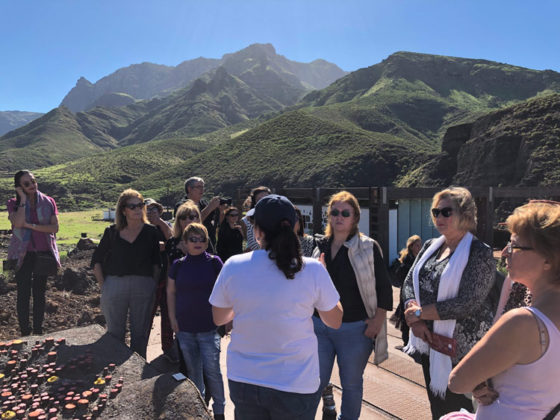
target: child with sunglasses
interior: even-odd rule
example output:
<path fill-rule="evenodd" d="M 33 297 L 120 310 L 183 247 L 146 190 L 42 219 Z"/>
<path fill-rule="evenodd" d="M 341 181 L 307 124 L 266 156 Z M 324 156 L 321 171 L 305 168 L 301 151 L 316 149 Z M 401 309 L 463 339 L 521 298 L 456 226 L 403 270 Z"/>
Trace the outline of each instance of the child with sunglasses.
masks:
<path fill-rule="evenodd" d="M 222 376 L 219 363 L 220 347 L 220 337 L 212 318 L 212 308 L 209 302 L 209 298 L 215 282 L 222 267 L 222 263 L 219 258 L 208 253 L 208 232 L 205 226 L 199 223 L 191 223 L 185 229 L 182 237 L 187 255 L 175 261 L 170 268 L 167 289 L 168 310 L 172 328 L 176 335 L 187 368 L 188 376 L 198 388 L 202 396 L 209 393 L 213 400 L 213 409 L 215 418 L 223 418 L 225 400 Z M 206 387 L 203 376 L 206 380 Z"/>

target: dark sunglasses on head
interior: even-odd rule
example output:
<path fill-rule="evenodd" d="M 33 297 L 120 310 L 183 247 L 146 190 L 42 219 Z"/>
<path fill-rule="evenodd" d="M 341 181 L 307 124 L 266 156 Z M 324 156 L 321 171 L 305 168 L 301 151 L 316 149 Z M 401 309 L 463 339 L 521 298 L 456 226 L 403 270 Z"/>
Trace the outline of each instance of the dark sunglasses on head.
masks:
<path fill-rule="evenodd" d="M 194 237 L 188 237 L 188 241 L 194 243 L 204 243 L 206 242 L 206 238 Z"/>
<path fill-rule="evenodd" d="M 332 209 L 330 213 L 331 216 L 336 217 L 340 215 L 342 215 L 342 217 L 347 218 L 351 216 L 351 215 L 350 211 L 345 209 L 345 210 L 340 211 L 337 209 Z"/>
<path fill-rule="evenodd" d="M 438 208 L 432 208 L 431 211 L 433 217 L 436 218 L 441 214 L 443 217 L 447 218 L 451 216 L 453 212 L 453 209 L 450 207 L 445 207 L 440 209 Z"/>
<path fill-rule="evenodd" d="M 131 210 L 135 210 L 136 208 L 141 209 L 145 206 L 144 202 L 138 202 L 140 203 L 132 204 L 126 204 L 125 207 Z"/>
<path fill-rule="evenodd" d="M 31 179 L 31 181 L 25 181 L 21 184 L 26 188 L 27 188 L 32 185 L 35 185 L 36 184 L 36 180 L 35 179 Z"/>
<path fill-rule="evenodd" d="M 192 221 L 198 219 L 198 215 L 193 215 L 195 214 L 185 215 L 187 214 L 179 216 L 179 220 L 185 221 L 184 220 L 188 219 L 187 218 L 191 220 Z"/>

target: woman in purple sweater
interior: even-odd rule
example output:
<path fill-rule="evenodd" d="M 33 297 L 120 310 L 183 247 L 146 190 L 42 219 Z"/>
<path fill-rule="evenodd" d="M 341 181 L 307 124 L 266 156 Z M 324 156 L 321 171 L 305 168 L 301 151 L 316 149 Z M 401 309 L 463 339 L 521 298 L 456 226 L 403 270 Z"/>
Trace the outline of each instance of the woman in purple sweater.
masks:
<path fill-rule="evenodd" d="M 167 289 L 168 310 L 172 329 L 175 333 L 187 367 L 188 375 L 204 397 L 206 391 L 203 378 L 203 371 L 207 380 L 208 390 L 213 400 L 213 410 L 216 419 L 223 418 L 225 400 L 222 376 L 219 363 L 220 349 L 220 336 L 217 332 L 212 316 L 212 308 L 209 302 L 209 298 L 218 275 L 222 267 L 222 262 L 219 258 L 206 252 L 208 245 L 208 233 L 206 227 L 199 223 L 191 223 L 185 228 L 182 238 L 187 252 L 186 256 L 175 261 L 169 270 L 169 275 Z"/>

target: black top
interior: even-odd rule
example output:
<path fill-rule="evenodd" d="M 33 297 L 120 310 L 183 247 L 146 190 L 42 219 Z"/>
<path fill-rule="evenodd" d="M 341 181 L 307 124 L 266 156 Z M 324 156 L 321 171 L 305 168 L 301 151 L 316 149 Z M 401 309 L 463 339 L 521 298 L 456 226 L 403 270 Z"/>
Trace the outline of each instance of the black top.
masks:
<path fill-rule="evenodd" d="M 220 226 L 218 234 L 217 251 L 220 258 L 224 263 L 229 257 L 237 254 L 241 254 L 243 250 L 242 246 L 243 238 L 242 234 L 239 229 L 231 228 L 228 222 L 224 221 Z"/>
<path fill-rule="evenodd" d="M 364 304 L 362 300 L 354 271 L 348 256 L 348 249 L 345 245 L 341 247 L 333 260 L 331 256 L 331 250 L 332 238 L 327 240 L 328 239 L 318 242 L 319 250 L 325 253 L 325 260 L 329 274 L 340 296 L 340 301 L 344 310 L 342 322 L 353 322 L 363 320 L 368 318 L 367 312 Z M 393 307 L 392 288 L 388 272 L 377 244 L 373 247 L 374 259 L 374 267 L 376 286 L 377 306 L 388 311 L 392 311 Z"/>
<path fill-rule="evenodd" d="M 116 226 L 112 225 L 105 229 L 103 236 L 92 257 L 91 265 L 98 263 L 102 264 L 104 275 L 122 276 L 129 275 L 136 275 L 153 277 L 154 271 L 154 266 L 161 267 L 161 260 L 159 248 L 159 244 L 160 234 L 155 226 L 146 223 L 132 244 L 121 238 Z"/>
<path fill-rule="evenodd" d="M 176 260 L 181 258 L 185 256 L 182 250 L 178 248 L 178 244 L 181 242 L 181 238 L 170 237 L 167 241 L 165 245 L 165 250 L 169 260 L 169 263 L 172 264 Z"/>

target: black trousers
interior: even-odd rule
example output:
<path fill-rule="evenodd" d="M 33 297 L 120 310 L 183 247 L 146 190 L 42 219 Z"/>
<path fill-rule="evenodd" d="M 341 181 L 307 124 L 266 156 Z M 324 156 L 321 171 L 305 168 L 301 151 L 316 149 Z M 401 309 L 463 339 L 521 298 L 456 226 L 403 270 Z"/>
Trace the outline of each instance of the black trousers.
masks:
<path fill-rule="evenodd" d="M 473 411 L 472 401 L 464 396 L 463 394 L 456 394 L 447 389 L 445 399 L 442 399 L 433 393 L 429 388 L 430 380 L 430 376 L 429 369 L 430 365 L 429 360 L 429 356 L 422 354 L 421 357 L 421 363 L 422 367 L 432 414 L 432 419 L 437 420 L 442 416 L 450 412 L 459 411 L 462 407 L 472 413 Z"/>
<path fill-rule="evenodd" d="M 17 313 L 20 330 L 22 335 L 29 335 L 31 331 L 29 319 L 30 311 L 30 303 L 31 293 L 33 297 L 33 334 L 42 334 L 42 326 L 44 318 L 45 308 L 45 294 L 46 290 L 47 276 L 41 275 L 37 275 L 32 271 L 35 263 L 36 253 L 32 252 L 27 252 L 22 265 L 15 275 L 17 286 Z"/>

